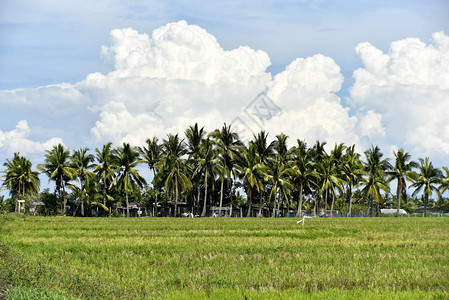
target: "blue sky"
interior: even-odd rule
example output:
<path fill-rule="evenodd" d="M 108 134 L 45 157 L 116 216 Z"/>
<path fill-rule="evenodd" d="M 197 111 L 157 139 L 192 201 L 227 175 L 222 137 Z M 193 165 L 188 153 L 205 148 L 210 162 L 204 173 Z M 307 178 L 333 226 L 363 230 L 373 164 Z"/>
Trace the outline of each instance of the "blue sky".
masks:
<path fill-rule="evenodd" d="M 341 67 L 347 81 L 349 82 L 353 69 L 360 64 L 354 54 L 354 48 L 359 42 L 368 41 L 380 49 L 387 50 L 392 41 L 407 37 L 417 37 L 426 42 L 434 31 L 449 30 L 449 1 L 217 1 L 98 1 L 94 4 L 90 1 L 20 1 L 2 0 L 0 4 L 0 89 L 32 87 L 63 82 L 76 82 L 82 80 L 88 73 L 96 71 L 108 71 L 109 67 L 100 56 L 100 47 L 108 43 L 109 31 L 116 28 L 132 27 L 140 32 L 150 33 L 153 29 L 170 22 L 184 20 L 202 27 L 215 36 L 225 49 L 232 49 L 242 45 L 247 45 L 254 49 L 261 49 L 269 53 L 272 63 L 269 71 L 277 73 L 296 57 L 305 57 L 318 53 L 332 57 Z"/>
<path fill-rule="evenodd" d="M 194 121 L 205 125 L 207 130 L 212 130 L 237 117 L 249 120 L 242 110 L 262 91 L 267 91 L 267 95 L 283 110 L 282 116 L 274 118 L 263 128 L 275 134 L 286 132 L 293 141 L 304 138 L 311 143 L 318 139 L 327 141 L 331 147 L 335 142 L 355 143 L 361 152 L 376 143 L 390 158 L 393 151 L 403 147 L 417 157 L 431 156 L 438 166 L 446 165 L 449 152 L 449 130 L 446 112 L 449 107 L 449 1 L 438 0 L 422 1 L 223 1 L 113 1 L 1 0 L 0 6 L 0 157 L 3 161 L 17 151 L 29 156 L 35 164 L 41 163 L 46 149 L 60 142 L 71 148 L 89 147 L 93 149 L 109 141 L 119 145 L 126 140 L 137 145 L 152 135 L 163 137 L 170 132 L 180 132 Z M 195 49 L 207 54 L 202 58 Z"/>

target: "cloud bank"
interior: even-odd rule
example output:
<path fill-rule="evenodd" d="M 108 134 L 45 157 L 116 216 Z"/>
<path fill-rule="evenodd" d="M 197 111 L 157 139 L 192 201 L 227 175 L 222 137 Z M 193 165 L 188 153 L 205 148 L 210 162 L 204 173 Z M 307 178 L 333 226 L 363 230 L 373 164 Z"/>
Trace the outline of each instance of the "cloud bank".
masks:
<path fill-rule="evenodd" d="M 434 34 L 431 45 L 412 38 L 393 42 L 387 54 L 368 43 L 360 43 L 355 50 L 364 66 L 354 72 L 354 84 L 350 91 L 350 97 L 343 103 L 338 95 L 344 79 L 338 65 L 332 58 L 319 54 L 294 60 L 281 72 L 274 76 L 266 70 L 272 64 L 267 53 L 244 46 L 225 51 L 215 37 L 202 28 L 180 21 L 156 28 L 150 36 L 130 28 L 111 30 L 110 45 L 102 47 L 101 53 L 112 65 L 113 69 L 109 74 L 93 73 L 80 82 L 73 84 L 62 84 L 32 89 L 0 91 L 0 102 L 9 112 L 20 112 L 20 120 L 32 120 L 34 124 L 47 129 L 47 134 L 31 134 L 27 121 L 20 121 L 14 130 L 0 133 L 0 152 L 23 151 L 42 151 L 57 141 L 63 141 L 73 147 L 87 146 L 94 147 L 110 141 L 117 145 L 125 141 L 139 146 L 151 136 L 165 137 L 169 133 L 182 133 L 188 126 L 197 122 L 209 131 L 238 119 L 247 136 L 262 129 L 269 131 L 272 135 L 284 132 L 294 139 L 306 139 L 311 145 L 316 139 L 325 140 L 331 146 L 336 142 L 355 143 L 361 151 L 373 144 L 381 144 L 387 152 L 393 147 L 404 147 L 411 152 L 440 155 L 449 153 L 449 128 L 444 119 L 449 106 L 449 37 L 441 32 Z M 276 109 L 270 113 L 257 96 L 262 94 Z M 48 137 L 48 132 L 60 133 L 57 138 Z M 263 113 L 256 116 L 255 111 Z"/>
<path fill-rule="evenodd" d="M 415 38 L 409 38 L 393 42 L 387 54 L 368 43 L 360 43 L 356 48 L 356 52 L 365 67 L 353 71 L 353 75 L 355 82 L 350 91 L 350 102 L 353 108 L 361 112 L 369 110 L 381 115 L 385 133 L 377 142 L 386 145 L 402 147 L 417 155 L 449 155 L 449 129 L 447 114 L 449 110 L 449 37 L 442 32 L 433 33 L 431 43 L 427 44 Z"/>

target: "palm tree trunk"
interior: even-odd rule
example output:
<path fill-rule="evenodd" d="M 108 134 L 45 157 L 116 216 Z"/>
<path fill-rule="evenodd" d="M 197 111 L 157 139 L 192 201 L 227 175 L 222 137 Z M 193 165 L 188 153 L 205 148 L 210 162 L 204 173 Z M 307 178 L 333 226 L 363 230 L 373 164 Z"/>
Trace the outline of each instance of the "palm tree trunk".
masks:
<path fill-rule="evenodd" d="M 204 217 L 206 216 L 207 202 L 208 183 L 207 179 L 207 175 L 205 175 L 205 193 L 204 197 L 203 208 L 201 216 Z"/>
<path fill-rule="evenodd" d="M 258 217 L 261 217 L 262 215 L 262 205 L 263 195 L 263 191 L 261 191 L 260 194 L 259 209 Z"/>
<path fill-rule="evenodd" d="M 333 211 L 335 200 L 335 195 L 336 194 L 332 193 L 332 198 L 331 209 L 330 216 L 333 217 Z"/>
<path fill-rule="evenodd" d="M 428 202 L 428 194 L 425 192 L 424 191 L 425 196 L 424 201 L 425 199 L 424 204 L 424 217 L 426 217 L 427 206 Z"/>
<path fill-rule="evenodd" d="M 65 196 L 65 186 L 64 182 L 62 182 L 63 196 L 62 194 L 63 202 L 63 210 L 62 215 L 65 215 L 66 213 L 67 206 L 67 202 Z"/>
<path fill-rule="evenodd" d="M 277 193 L 276 193 L 274 202 L 273 209 L 272 218 L 276 218 L 278 210 L 280 206 L 278 206 L 278 203 L 277 205 L 279 199 L 278 198 Z"/>
<path fill-rule="evenodd" d="M 372 209 L 373 201 L 371 193 L 368 198 L 368 211 L 369 217 L 372 217 Z"/>
<path fill-rule="evenodd" d="M 349 193 L 349 206 L 348 210 L 347 217 L 351 217 L 352 205 L 352 185 L 350 182 L 348 191 Z"/>
<path fill-rule="evenodd" d="M 396 217 L 399 217 L 400 205 L 400 199 L 401 183 L 400 178 L 398 178 L 397 191 L 397 200 L 398 204 L 397 209 Z"/>
<path fill-rule="evenodd" d="M 103 201 L 103 205 L 106 206 L 107 190 L 107 186 L 105 178 L 104 180 L 103 178 L 104 182 L 104 190 Z"/>
<path fill-rule="evenodd" d="M 219 212 L 220 216 L 222 215 L 222 211 L 223 195 L 224 181 L 222 178 L 221 182 L 221 186 L 220 199 Z"/>
<path fill-rule="evenodd" d="M 298 206 L 297 213 L 296 217 L 300 217 L 302 214 L 302 198 L 303 188 L 303 184 L 301 180 L 299 192 Z"/>
<path fill-rule="evenodd" d="M 175 191 L 175 202 L 174 215 L 172 216 L 177 217 L 178 215 L 178 196 L 179 198 L 178 193 L 178 184 L 176 184 Z"/>
<path fill-rule="evenodd" d="M 201 189 L 199 184 L 198 186 L 197 200 L 196 207 L 196 212 L 199 216 L 200 204 L 200 200 L 201 194 L 200 196 L 200 191 Z"/>
<path fill-rule="evenodd" d="M 250 195 L 252 194 L 251 191 L 249 196 L 248 194 L 248 206 L 247 217 L 250 217 L 251 215 L 251 208 L 252 204 L 251 197 Z M 250 187 L 249 187 L 250 189 L 252 188 Z"/>
<path fill-rule="evenodd" d="M 325 192 L 325 196 L 324 200 L 325 204 L 324 211 L 324 217 L 326 216 L 327 210 L 328 194 L 328 189 L 326 188 Z"/>

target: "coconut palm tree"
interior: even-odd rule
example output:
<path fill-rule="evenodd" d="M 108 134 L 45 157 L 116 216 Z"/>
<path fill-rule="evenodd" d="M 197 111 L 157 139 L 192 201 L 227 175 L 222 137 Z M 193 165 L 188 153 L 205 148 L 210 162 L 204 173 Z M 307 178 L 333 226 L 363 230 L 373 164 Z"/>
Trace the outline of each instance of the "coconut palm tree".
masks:
<path fill-rule="evenodd" d="M 302 140 L 297 140 L 298 145 L 290 150 L 292 157 L 293 170 L 294 172 L 293 177 L 293 181 L 297 187 L 299 195 L 298 200 L 298 206 L 296 216 L 298 217 L 302 215 L 303 197 L 303 193 L 306 188 L 311 189 L 315 182 L 318 177 L 318 173 L 314 169 L 314 165 L 311 161 L 310 156 L 310 152 L 308 152 L 306 144 Z"/>
<path fill-rule="evenodd" d="M 382 190 L 386 193 L 390 192 L 389 191 L 389 187 L 385 177 L 385 171 L 391 168 L 388 158 L 382 159 L 383 154 L 380 150 L 378 146 L 372 146 L 372 148 L 365 152 L 365 154 L 367 161 L 365 164 L 366 177 L 363 177 L 361 181 L 362 186 L 364 186 L 362 190 L 362 195 L 368 198 L 368 212 L 370 216 L 372 216 L 372 212 L 373 198 L 377 203 L 377 212 L 379 212 L 379 206 L 383 199 L 380 191 Z"/>
<path fill-rule="evenodd" d="M 112 147 L 112 143 L 108 143 L 103 145 L 102 149 L 96 148 L 95 150 L 97 163 L 94 166 L 94 172 L 101 181 L 102 192 L 103 200 L 103 205 L 106 206 L 106 200 L 114 200 L 110 194 L 110 189 L 111 185 L 114 180 L 116 171 L 117 171 L 118 167 L 116 163 L 117 159 L 114 154 Z"/>
<path fill-rule="evenodd" d="M 278 158 L 282 164 L 286 164 L 289 160 L 289 153 L 287 145 L 288 136 L 282 133 L 278 135 L 277 134 L 273 147 L 275 152 L 278 157 Z"/>
<path fill-rule="evenodd" d="M 141 187 L 146 183 L 145 179 L 141 176 L 136 168 L 136 166 L 143 162 L 140 158 L 140 156 L 137 148 L 131 147 L 129 143 L 123 143 L 123 146 L 113 150 L 117 160 L 118 172 L 118 176 L 114 179 L 113 183 L 117 184 L 123 187 L 125 191 L 127 213 L 127 217 L 129 217 L 129 190 L 131 189 L 135 190 L 137 187 Z"/>
<path fill-rule="evenodd" d="M 289 200 L 291 193 L 291 191 L 294 187 L 291 181 L 291 179 L 294 174 L 294 170 L 287 164 L 282 162 L 282 160 L 279 156 L 275 158 L 269 158 L 269 166 L 264 166 L 261 170 L 265 175 L 265 180 L 271 184 L 271 190 L 270 197 L 274 198 L 273 212 L 272 217 L 276 217 L 278 213 L 283 206 L 284 200 L 290 204 L 292 203 Z M 262 207 L 261 204 L 260 211 Z"/>
<path fill-rule="evenodd" d="M 441 171 L 433 166 L 432 162 L 430 162 L 428 157 L 424 158 L 426 159 L 419 158 L 418 172 L 414 171 L 410 172 L 409 175 L 413 182 L 411 186 L 415 188 L 415 189 L 412 195 L 413 197 L 422 191 L 424 198 L 424 216 L 426 216 L 426 210 L 429 203 L 429 197 L 431 197 L 433 191 L 438 191 L 437 185 L 441 183 L 442 175 Z"/>
<path fill-rule="evenodd" d="M 230 204 L 232 209 L 232 196 L 233 178 L 237 177 L 236 170 L 234 167 L 234 162 L 238 153 L 239 147 L 243 145 L 239 138 L 238 134 L 231 129 L 231 125 L 226 125 L 226 122 L 221 129 L 222 130 L 217 129 L 210 134 L 213 139 L 222 161 L 224 169 L 222 169 L 226 171 L 225 177 L 223 177 L 221 189 L 222 190 L 221 201 L 222 203 L 223 189 L 223 185 L 225 180 L 227 182 L 227 186 Z M 221 205 L 220 208 L 221 211 Z"/>
<path fill-rule="evenodd" d="M 332 192 L 333 197 L 335 197 L 337 189 L 339 190 L 343 189 L 341 185 L 342 181 L 340 177 L 340 171 L 336 162 L 337 162 L 333 155 L 326 157 L 319 163 L 316 163 L 315 165 L 320 176 L 320 184 L 319 193 L 324 196 L 325 210 L 327 210 L 329 192 Z M 333 208 L 334 200 L 332 202 L 331 211 Z"/>
<path fill-rule="evenodd" d="M 261 164 L 266 166 L 270 157 L 274 154 L 276 142 L 274 141 L 268 143 L 268 134 L 263 130 L 256 135 L 254 135 L 253 141 L 256 152 Z M 263 201 L 265 190 L 265 181 L 263 177 L 261 178 L 262 189 L 259 191 L 260 201 L 261 202 Z M 283 135 L 284 141 L 282 142 L 286 143 L 287 136 Z M 286 144 L 278 146 L 281 148 Z"/>
<path fill-rule="evenodd" d="M 397 204 L 397 210 L 396 217 L 398 217 L 400 208 L 401 198 L 401 194 L 406 191 L 407 185 L 406 180 L 411 180 L 410 176 L 410 171 L 418 166 L 416 162 L 412 161 L 408 162 L 411 158 L 411 155 L 402 149 L 398 151 L 394 151 L 395 160 L 395 164 L 391 169 L 385 173 L 389 176 L 387 180 L 389 182 L 396 179 L 397 183 L 396 195 L 398 203 Z"/>
<path fill-rule="evenodd" d="M 247 148 L 243 146 L 240 149 L 241 155 L 237 159 L 236 163 L 236 167 L 239 171 L 239 176 L 243 182 L 244 187 L 247 195 L 248 201 L 248 208 L 247 217 L 251 216 L 252 196 L 252 192 L 255 187 L 259 193 L 264 187 L 263 180 L 265 176 L 264 171 L 266 167 L 261 161 L 256 151 L 256 147 L 252 141 L 249 142 L 249 147 Z"/>
<path fill-rule="evenodd" d="M 225 172 L 220 163 L 220 161 L 216 154 L 217 152 L 214 150 L 212 141 L 207 137 L 201 145 L 198 162 L 198 166 L 194 173 L 203 174 L 204 180 L 204 187 L 205 191 L 204 194 L 203 209 L 201 215 L 203 218 L 206 214 L 208 189 L 209 178 L 214 181 L 215 175 Z"/>
<path fill-rule="evenodd" d="M 188 153 L 183 141 L 179 139 L 178 135 L 169 134 L 168 139 L 164 139 L 161 146 L 162 148 L 162 157 L 156 167 L 164 177 L 164 183 L 166 191 L 170 198 L 175 201 L 175 205 L 174 216 L 177 216 L 177 210 L 179 198 L 182 192 L 187 192 L 192 188 L 192 184 L 189 178 L 189 172 L 184 155 Z"/>
<path fill-rule="evenodd" d="M 203 126 L 201 129 L 196 122 L 195 125 L 191 125 L 185 132 L 187 140 L 187 153 L 189 158 L 188 162 L 191 166 L 192 171 L 198 169 L 198 163 L 200 152 L 201 145 L 205 139 L 206 133 Z M 196 207 L 197 212 L 199 215 L 199 208 L 201 188 L 201 178 L 199 173 L 193 172 L 191 178 L 192 186 L 195 186 L 197 189 L 197 196 L 193 206 Z"/>
<path fill-rule="evenodd" d="M 343 178 L 346 183 L 347 187 L 347 192 L 349 199 L 348 203 L 348 208 L 347 217 L 351 217 L 353 193 L 352 188 L 357 185 L 361 178 L 365 173 L 364 167 L 360 159 L 360 154 L 355 152 L 355 145 L 347 148 L 344 157 L 343 155 L 342 172 Z"/>
<path fill-rule="evenodd" d="M 84 148 L 74 151 L 71 161 L 71 166 L 75 171 L 75 175 L 78 179 L 80 183 L 80 191 L 86 190 L 85 187 L 86 181 L 91 180 L 95 177 L 95 173 L 89 170 L 95 167 L 93 163 L 95 159 L 93 155 L 87 153 L 89 149 L 87 148 Z M 84 217 L 84 203 L 86 199 L 85 197 L 81 197 L 81 213 Z"/>
<path fill-rule="evenodd" d="M 61 144 L 58 145 L 49 150 L 46 150 L 45 159 L 43 164 L 38 165 L 38 169 L 49 177 L 49 181 L 51 180 L 55 181 L 55 188 L 58 192 L 59 198 L 63 204 L 63 207 L 61 211 L 61 215 L 65 215 L 67 207 L 67 201 L 65 195 L 65 188 L 67 183 L 75 177 L 75 169 L 71 167 L 70 154 L 70 150 L 66 148 Z"/>
<path fill-rule="evenodd" d="M 12 160 L 7 159 L 4 165 L 7 168 L 3 171 L 4 175 L 4 181 L 2 185 L 3 187 L 7 188 L 10 192 L 11 197 L 17 199 L 24 196 L 29 195 L 36 195 L 39 191 L 40 183 L 39 176 L 38 178 L 39 173 L 35 171 L 32 171 L 32 164 L 29 160 L 24 157 L 19 155 L 19 153 L 14 153 L 14 156 Z"/>
<path fill-rule="evenodd" d="M 256 135 L 254 135 L 253 143 L 257 154 L 260 160 L 260 162 L 266 165 L 268 162 L 268 158 L 273 155 L 276 142 L 274 141 L 268 143 L 268 133 L 262 130 L 261 132 Z M 285 140 L 287 139 L 284 134 Z"/>
<path fill-rule="evenodd" d="M 324 148 L 327 143 L 325 142 L 320 142 L 318 139 L 310 150 L 312 161 L 319 163 L 326 157 L 328 156 Z"/>
<path fill-rule="evenodd" d="M 162 152 L 161 147 L 158 142 L 158 138 L 153 136 L 153 139 L 147 139 L 146 144 L 143 148 L 139 148 L 140 153 L 143 158 L 143 162 L 149 167 L 153 174 L 153 181 L 152 181 L 155 192 L 155 198 L 156 196 L 155 205 L 155 215 L 157 215 L 158 198 L 157 200 L 158 193 L 157 190 L 158 190 L 159 182 L 157 166 L 158 162 L 160 161 Z"/>
<path fill-rule="evenodd" d="M 441 180 L 440 185 L 440 195 L 442 195 L 445 191 L 449 190 L 449 168 L 447 167 L 443 167 L 444 175 Z"/>

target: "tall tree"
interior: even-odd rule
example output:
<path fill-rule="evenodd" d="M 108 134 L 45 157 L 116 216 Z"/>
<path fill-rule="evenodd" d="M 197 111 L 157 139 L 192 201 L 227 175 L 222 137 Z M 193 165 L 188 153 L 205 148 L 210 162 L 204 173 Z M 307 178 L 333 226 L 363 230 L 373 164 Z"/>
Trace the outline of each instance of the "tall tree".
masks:
<path fill-rule="evenodd" d="M 66 214 L 67 204 L 67 200 L 65 196 L 65 188 L 67 183 L 74 178 L 75 174 L 75 169 L 71 167 L 70 154 L 70 150 L 66 148 L 61 144 L 59 144 L 51 149 L 46 151 L 44 163 L 39 165 L 38 164 L 38 169 L 49 177 L 49 180 L 55 181 L 55 187 L 58 192 L 59 198 L 63 204 L 63 208 L 61 212 L 62 216 Z"/>
<path fill-rule="evenodd" d="M 408 162 L 411 158 L 411 155 L 402 149 L 393 152 L 395 157 L 395 163 L 391 170 L 387 171 L 386 174 L 389 175 L 387 181 L 390 182 L 397 179 L 396 199 L 397 197 L 397 210 L 396 217 L 400 216 L 399 215 L 401 200 L 401 194 L 405 192 L 407 187 L 407 180 L 411 180 L 410 176 L 409 176 L 412 169 L 418 166 L 416 162 L 412 161 Z"/>
<path fill-rule="evenodd" d="M 39 191 L 40 183 L 39 176 L 38 178 L 39 173 L 32 170 L 32 164 L 29 160 L 24 157 L 19 155 L 19 153 L 14 153 L 14 156 L 12 160 L 7 160 L 3 165 L 7 168 L 3 171 L 4 175 L 4 181 L 2 185 L 9 190 L 11 197 L 17 199 L 21 196 L 32 195 L 36 195 Z"/>
<path fill-rule="evenodd" d="M 341 184 L 341 180 L 339 176 L 340 175 L 338 167 L 336 163 L 336 159 L 332 156 L 325 157 L 320 163 L 315 164 L 318 172 L 320 175 L 320 186 L 319 193 L 324 196 L 325 210 L 327 209 L 329 192 L 332 192 L 333 197 L 335 197 L 337 188 L 338 190 L 342 190 Z M 331 210 L 333 209 L 333 200 Z"/>
<path fill-rule="evenodd" d="M 125 191 L 126 203 L 127 217 L 129 217 L 129 191 L 130 189 L 134 190 L 138 187 L 142 187 L 146 183 L 145 179 L 141 176 L 136 168 L 138 164 L 142 163 L 142 160 L 140 159 L 138 149 L 134 147 L 131 147 L 129 143 L 123 143 L 123 146 L 115 149 L 114 153 L 117 158 L 118 171 L 118 175 L 113 182 L 123 187 Z"/>
<path fill-rule="evenodd" d="M 155 192 L 155 205 L 154 203 L 155 210 L 155 214 L 157 217 L 158 197 L 158 193 L 159 181 L 158 174 L 157 165 L 161 159 L 162 150 L 157 137 L 153 137 L 153 139 L 147 139 L 146 144 L 143 148 L 139 148 L 141 154 L 143 158 L 143 162 L 146 163 L 149 168 L 153 174 L 153 179 L 152 181 Z"/>
<path fill-rule="evenodd" d="M 292 203 L 289 200 L 291 192 L 294 186 L 291 182 L 291 179 L 294 173 L 293 169 L 287 164 L 282 162 L 282 160 L 279 156 L 275 158 L 269 158 L 269 166 L 263 166 L 262 170 L 266 180 L 271 183 L 271 191 L 270 196 L 274 198 L 273 212 L 272 217 L 277 217 L 278 213 L 282 208 L 284 200 L 289 202 L 290 205 Z M 260 206 L 260 211 L 262 208 Z"/>
<path fill-rule="evenodd" d="M 188 167 L 186 161 L 183 157 L 187 152 L 183 140 L 180 140 L 177 134 L 175 135 L 169 134 L 168 139 L 164 139 L 162 143 L 162 157 L 156 168 L 160 169 L 160 173 L 164 175 L 164 182 L 166 191 L 170 198 L 175 200 L 175 205 L 174 216 L 177 216 L 177 211 L 180 193 L 189 191 L 193 186 L 189 177 Z"/>
<path fill-rule="evenodd" d="M 438 191 L 438 185 L 440 184 L 442 177 L 441 171 L 433 166 L 428 157 L 424 158 L 426 159 L 419 158 L 418 172 L 414 171 L 410 173 L 410 177 L 414 183 L 411 186 L 415 188 L 415 189 L 412 195 L 414 196 L 422 191 L 424 198 L 424 216 L 426 216 L 426 212 L 429 202 L 429 197 L 431 197 L 433 191 Z"/>
<path fill-rule="evenodd" d="M 114 180 L 116 171 L 118 167 L 116 163 L 117 159 L 114 154 L 112 143 L 108 143 L 103 145 L 102 149 L 97 148 L 95 149 L 96 157 L 97 162 L 94 168 L 94 172 L 101 181 L 102 192 L 103 200 L 103 205 L 106 206 L 107 200 L 112 200 L 112 196 L 110 194 L 110 189 L 111 185 Z"/>
<path fill-rule="evenodd" d="M 351 217 L 353 200 L 353 190 L 352 192 L 353 187 L 357 185 L 361 178 L 365 173 L 363 165 L 360 159 L 360 154 L 355 152 L 355 145 L 351 145 L 353 146 L 347 148 L 344 157 L 343 155 L 342 174 L 347 186 L 347 193 L 349 198 L 348 203 L 348 208 L 347 217 Z"/>
<path fill-rule="evenodd" d="M 383 155 L 378 146 L 372 146 L 372 148 L 365 152 L 365 154 L 367 161 L 365 167 L 366 177 L 362 177 L 362 184 L 363 186 L 362 193 L 364 197 L 368 197 L 368 212 L 371 217 L 372 215 L 372 210 L 373 200 L 377 201 L 377 211 L 379 214 L 379 206 L 383 199 L 380 191 L 382 190 L 386 193 L 390 192 L 389 191 L 389 187 L 385 177 L 385 171 L 391 168 L 391 166 L 387 158 L 382 159 Z"/>
<path fill-rule="evenodd" d="M 219 174 L 224 172 L 221 166 L 220 161 L 217 157 L 212 144 L 211 140 L 207 137 L 202 144 L 200 150 L 197 170 L 196 168 L 195 173 L 202 174 L 204 178 L 204 187 L 205 191 L 204 194 L 203 209 L 201 215 L 203 218 L 206 214 L 207 203 L 208 189 L 208 183 L 209 183 L 208 179 L 214 180 L 215 176 Z"/>
<path fill-rule="evenodd" d="M 234 163 L 238 154 L 238 148 L 243 145 L 239 139 L 238 133 L 232 130 L 231 125 L 226 125 L 226 122 L 221 129 L 217 129 L 210 134 L 214 141 L 221 157 L 224 165 L 224 171 L 226 171 L 225 177 L 223 177 L 221 189 L 223 192 L 223 184 L 226 179 L 230 204 L 232 210 L 232 194 L 233 180 L 237 175 L 234 167 Z M 219 196 L 222 198 L 223 195 Z"/>
<path fill-rule="evenodd" d="M 441 179 L 440 186 L 440 194 L 442 197 L 442 195 L 445 191 L 449 190 L 449 168 L 447 167 L 443 167 L 444 175 Z"/>
<path fill-rule="evenodd" d="M 74 151 L 71 161 L 71 166 L 74 170 L 74 174 L 78 179 L 80 183 L 80 187 L 81 191 L 86 190 L 86 181 L 92 180 L 96 175 L 91 170 L 94 166 L 93 162 L 95 158 L 92 154 L 88 154 L 88 148 L 83 148 L 78 150 Z M 84 217 L 84 204 L 87 197 L 81 196 L 81 213 Z"/>
<path fill-rule="evenodd" d="M 264 171 L 266 167 L 261 161 L 256 151 L 256 147 L 251 140 L 248 148 L 244 147 L 245 146 L 240 147 L 241 154 L 236 162 L 236 167 L 239 171 L 239 176 L 243 182 L 244 187 L 247 195 L 248 202 L 248 208 L 247 217 L 251 216 L 252 202 L 252 194 L 254 187 L 259 192 L 264 188 L 263 181 L 265 175 Z"/>
<path fill-rule="evenodd" d="M 302 215 L 303 197 L 303 193 L 305 188 L 311 189 L 315 182 L 319 174 L 314 170 L 314 166 L 310 159 L 310 154 L 305 143 L 301 140 L 297 140 L 298 146 L 291 148 L 293 168 L 294 173 L 293 177 L 293 181 L 297 186 L 299 196 L 298 201 L 298 206 L 296 216 L 298 217 Z"/>
<path fill-rule="evenodd" d="M 187 153 L 189 158 L 188 161 L 191 166 L 192 171 L 198 169 L 198 164 L 200 153 L 201 144 L 202 144 L 205 138 L 206 134 L 204 127 L 200 128 L 196 122 L 195 125 L 191 125 L 185 132 L 187 140 Z M 197 195 L 196 200 L 193 206 L 196 207 L 197 212 L 199 215 L 199 208 L 201 188 L 201 178 L 200 173 L 192 172 L 191 182 L 193 187 L 194 185 L 197 189 Z"/>
<path fill-rule="evenodd" d="M 275 141 L 268 143 L 268 133 L 262 130 L 256 135 L 254 135 L 253 143 L 259 159 L 259 163 L 261 164 L 260 169 L 267 165 L 270 157 L 274 154 L 276 143 Z M 260 180 L 261 185 L 262 183 L 262 189 L 258 190 L 260 198 L 260 202 L 264 202 L 263 201 L 265 190 L 265 181 L 263 176 Z M 282 148 L 286 143 L 287 136 L 282 135 L 281 139 L 283 138 L 284 145 L 282 144 L 277 148 Z"/>

